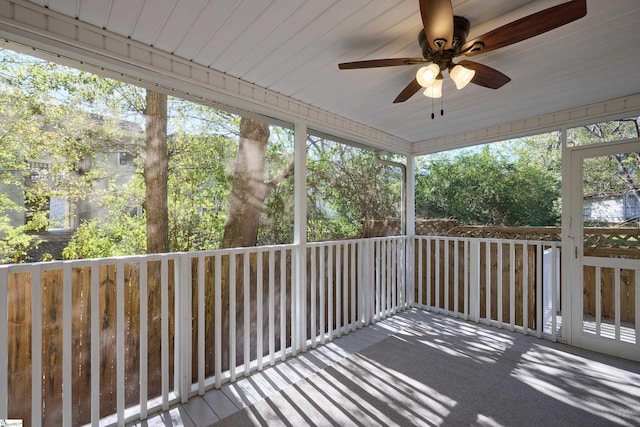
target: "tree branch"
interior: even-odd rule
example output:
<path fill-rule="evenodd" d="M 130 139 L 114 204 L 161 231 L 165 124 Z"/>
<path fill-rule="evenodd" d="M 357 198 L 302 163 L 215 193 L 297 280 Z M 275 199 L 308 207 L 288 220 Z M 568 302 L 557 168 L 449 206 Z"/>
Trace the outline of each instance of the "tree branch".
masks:
<path fill-rule="evenodd" d="M 640 190 L 636 186 L 631 176 L 631 174 L 624 164 L 622 160 L 622 156 L 618 154 L 613 156 L 613 157 L 617 164 L 623 179 L 629 191 L 635 196 L 638 201 L 640 201 Z"/>
<path fill-rule="evenodd" d="M 294 162 L 292 161 L 280 174 L 267 183 L 266 184 L 268 191 L 270 191 L 283 181 L 285 179 L 293 175 L 294 171 Z"/>

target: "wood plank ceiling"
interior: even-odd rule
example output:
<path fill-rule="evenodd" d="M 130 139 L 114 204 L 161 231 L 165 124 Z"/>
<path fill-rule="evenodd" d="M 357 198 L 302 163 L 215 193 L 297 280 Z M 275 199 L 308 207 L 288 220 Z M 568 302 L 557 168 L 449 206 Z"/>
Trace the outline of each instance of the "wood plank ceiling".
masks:
<path fill-rule="evenodd" d="M 29 1 L 192 61 L 346 117 L 411 142 L 418 142 L 450 134 L 482 128 L 594 103 L 640 92 L 640 1 L 622 0 L 589 0 L 587 17 L 532 39 L 474 58 L 479 62 L 498 69 L 513 79 L 498 91 L 470 85 L 459 92 L 449 78 L 445 78 L 443 105 L 446 114 L 431 121 L 432 101 L 419 93 L 403 104 L 391 104 L 394 98 L 414 76 L 417 65 L 379 69 L 338 71 L 339 62 L 391 57 L 421 56 L 417 38 L 421 25 L 417 0 L 34 0 Z M 454 13 L 470 20 L 472 37 L 523 16 L 564 2 L 560 0 L 453 0 Z M 439 99 L 433 107 L 438 114 L 441 107 Z"/>

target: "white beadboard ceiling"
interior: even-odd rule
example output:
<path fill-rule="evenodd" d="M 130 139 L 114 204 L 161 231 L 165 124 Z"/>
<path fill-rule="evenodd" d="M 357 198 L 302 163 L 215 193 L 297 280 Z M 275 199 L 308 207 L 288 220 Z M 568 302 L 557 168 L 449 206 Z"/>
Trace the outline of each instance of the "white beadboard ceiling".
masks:
<path fill-rule="evenodd" d="M 403 104 L 392 104 L 393 100 L 414 76 L 417 65 L 379 69 L 338 70 L 338 62 L 393 57 L 420 56 L 417 34 L 422 27 L 417 0 L 29 0 L 34 3 L 175 55 L 348 118 L 410 142 L 416 142 L 502 124 L 624 96 L 640 93 L 640 0 L 589 0 L 587 17 L 542 35 L 472 59 L 499 70 L 513 79 L 498 91 L 470 85 L 459 92 L 445 76 L 444 95 L 444 117 L 439 117 L 440 101 L 435 100 L 436 119 L 431 119 L 432 101 L 419 93 Z M 542 0 L 453 0 L 454 14 L 466 17 L 471 23 L 471 38 L 516 19 L 563 2 Z"/>

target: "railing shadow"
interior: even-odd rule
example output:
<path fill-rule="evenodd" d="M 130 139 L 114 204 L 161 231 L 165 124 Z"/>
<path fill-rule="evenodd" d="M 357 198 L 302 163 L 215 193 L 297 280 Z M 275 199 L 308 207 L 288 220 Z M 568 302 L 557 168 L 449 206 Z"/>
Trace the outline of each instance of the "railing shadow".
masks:
<path fill-rule="evenodd" d="M 343 351 L 339 339 L 328 346 L 341 353 L 342 359 L 312 374 L 299 372 L 301 379 L 227 419 L 221 420 L 218 425 L 534 425 L 635 425 L 640 417 L 640 364 L 612 358 L 519 334 L 416 310 L 408 310 L 382 323 L 394 322 L 397 332 L 350 354 Z"/>

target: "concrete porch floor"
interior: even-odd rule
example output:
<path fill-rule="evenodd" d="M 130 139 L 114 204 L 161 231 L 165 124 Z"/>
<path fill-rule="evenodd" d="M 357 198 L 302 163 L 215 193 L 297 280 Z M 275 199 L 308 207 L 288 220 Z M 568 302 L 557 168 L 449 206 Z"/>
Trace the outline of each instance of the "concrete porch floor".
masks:
<path fill-rule="evenodd" d="M 287 426 L 320 425 L 403 426 L 426 425 L 529 426 L 567 426 L 640 425 L 640 364 L 470 322 L 412 309 L 263 370 L 233 384 L 228 384 L 134 425 L 139 426 L 165 426 L 174 425 L 197 426 Z"/>

